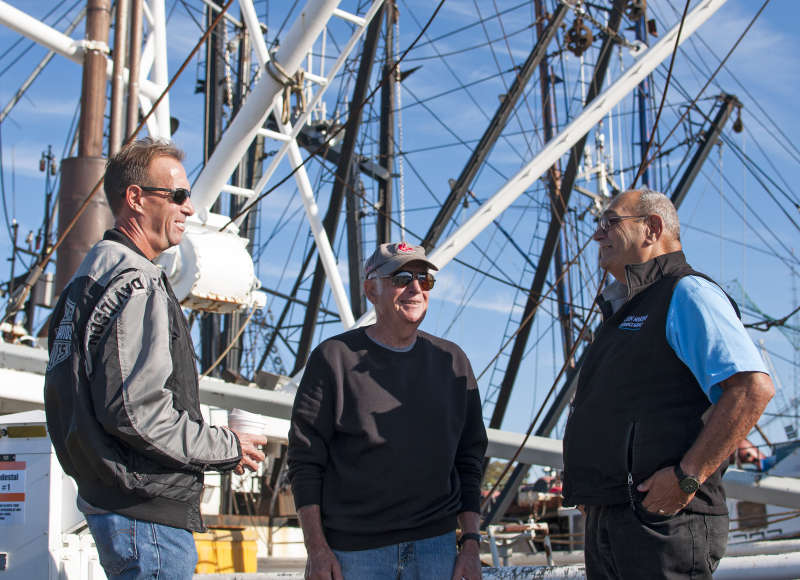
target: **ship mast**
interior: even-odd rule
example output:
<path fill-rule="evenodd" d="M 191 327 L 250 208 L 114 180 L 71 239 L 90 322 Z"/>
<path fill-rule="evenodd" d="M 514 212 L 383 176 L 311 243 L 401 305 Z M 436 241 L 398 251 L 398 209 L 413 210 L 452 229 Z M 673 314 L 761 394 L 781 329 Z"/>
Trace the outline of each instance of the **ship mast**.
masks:
<path fill-rule="evenodd" d="M 106 53 L 108 49 L 110 18 L 110 0 L 87 0 L 86 29 L 87 39 L 83 65 L 77 157 L 64 159 L 61 164 L 62 171 L 59 198 L 58 222 L 60 236 L 75 215 L 77 210 L 103 175 L 105 164 L 103 148 L 103 136 L 106 95 Z M 56 294 L 60 293 L 79 265 L 88 251 L 113 224 L 113 218 L 105 196 L 101 192 L 96 194 L 58 250 L 56 266 Z"/>

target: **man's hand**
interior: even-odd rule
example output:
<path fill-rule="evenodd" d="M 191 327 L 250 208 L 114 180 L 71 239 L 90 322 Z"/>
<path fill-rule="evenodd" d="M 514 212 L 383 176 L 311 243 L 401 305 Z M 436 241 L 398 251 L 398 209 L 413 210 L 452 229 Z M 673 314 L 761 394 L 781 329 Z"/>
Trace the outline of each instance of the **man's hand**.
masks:
<path fill-rule="evenodd" d="M 241 447 L 242 457 L 238 465 L 234 468 L 234 472 L 239 475 L 243 474 L 246 468 L 252 471 L 257 470 L 258 464 L 265 459 L 265 454 L 257 447 L 266 445 L 268 439 L 263 435 L 259 435 L 241 432 L 231 429 L 238 439 Z"/>
<path fill-rule="evenodd" d="M 674 471 L 674 465 L 659 470 L 636 487 L 638 491 L 647 493 L 642 503 L 642 507 L 649 512 L 661 515 L 674 515 L 687 506 L 695 494 L 688 495 L 679 488 L 677 476 Z"/>
<path fill-rule="evenodd" d="M 471 540 L 467 540 L 462 545 L 461 550 L 457 557 L 452 578 L 452 580 L 481 580 L 480 546 L 478 542 Z M 465 511 L 458 514 L 458 519 L 462 533 L 479 533 L 480 529 L 480 514 L 476 512 Z"/>
<path fill-rule="evenodd" d="M 341 566 L 326 541 L 323 530 L 320 509 L 319 505 L 313 504 L 300 507 L 297 512 L 303 533 L 307 554 L 307 561 L 305 575 L 305 580 L 343 580 Z"/>
<path fill-rule="evenodd" d="M 305 580 L 343 580 L 340 564 L 330 548 L 326 546 L 321 546 L 308 551 L 307 562 L 305 572 Z"/>
<path fill-rule="evenodd" d="M 760 372 L 740 372 L 719 383 L 723 393 L 713 407 L 706 423 L 698 437 L 683 457 L 681 463 L 684 472 L 697 475 L 702 482 L 710 477 L 731 454 L 754 426 L 774 393 L 772 382 L 768 375 Z M 641 505 L 648 511 L 665 515 L 672 515 L 684 508 L 693 498 L 695 494 L 687 495 L 679 488 L 673 465 L 656 472 L 638 486 L 637 490 L 648 493 Z"/>
<path fill-rule="evenodd" d="M 460 552 L 457 557 L 452 578 L 452 580 L 479 580 L 482 578 L 479 546 L 477 542 L 469 540 L 464 543 Z"/>

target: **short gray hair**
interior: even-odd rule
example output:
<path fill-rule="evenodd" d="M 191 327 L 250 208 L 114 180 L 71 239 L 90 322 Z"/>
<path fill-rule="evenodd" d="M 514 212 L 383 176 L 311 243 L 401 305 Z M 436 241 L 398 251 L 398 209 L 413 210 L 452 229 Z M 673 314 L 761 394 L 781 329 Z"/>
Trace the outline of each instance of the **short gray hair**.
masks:
<path fill-rule="evenodd" d="M 664 228 L 674 236 L 676 240 L 680 241 L 680 224 L 676 208 L 668 196 L 662 193 L 646 188 L 637 190 L 640 194 L 638 205 L 638 213 L 644 215 L 657 215 L 661 217 L 664 224 Z"/>

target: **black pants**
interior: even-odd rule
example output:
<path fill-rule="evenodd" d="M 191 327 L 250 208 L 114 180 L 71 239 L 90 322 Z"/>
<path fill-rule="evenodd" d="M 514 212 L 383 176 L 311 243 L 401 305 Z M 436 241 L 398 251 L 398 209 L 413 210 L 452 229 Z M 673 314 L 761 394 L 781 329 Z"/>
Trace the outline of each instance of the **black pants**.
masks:
<path fill-rule="evenodd" d="M 638 503 L 634 508 L 628 503 L 608 506 L 586 506 L 585 547 L 586 575 L 589 580 L 617 579 L 628 580 L 646 580 L 710 579 L 725 551 L 727 540 L 729 520 L 727 515 L 708 515 L 682 512 L 674 516 L 661 516 L 647 512 Z"/>

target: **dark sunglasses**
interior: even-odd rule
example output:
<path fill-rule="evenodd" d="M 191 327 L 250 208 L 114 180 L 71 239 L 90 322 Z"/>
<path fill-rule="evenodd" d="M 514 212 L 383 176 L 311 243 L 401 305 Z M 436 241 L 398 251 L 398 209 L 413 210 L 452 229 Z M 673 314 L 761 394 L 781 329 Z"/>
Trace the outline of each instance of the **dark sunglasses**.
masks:
<path fill-rule="evenodd" d="M 168 195 L 164 195 L 161 197 L 169 198 L 174 204 L 182 205 L 191 195 L 191 191 L 185 188 L 180 188 L 172 189 L 159 187 L 139 186 L 143 191 L 154 192 L 164 192 Z"/>
<path fill-rule="evenodd" d="M 435 279 L 432 274 L 419 272 L 414 273 L 406 271 L 399 271 L 390 276 L 386 276 L 386 278 L 390 278 L 393 286 L 398 288 L 405 287 L 412 283 L 416 279 L 419 283 L 421 290 L 428 291 L 434 287 Z"/>
<path fill-rule="evenodd" d="M 641 219 L 649 217 L 648 215 L 612 215 L 610 216 L 604 213 L 600 217 L 598 221 L 598 228 L 604 232 L 608 232 L 610 228 L 627 219 Z"/>

